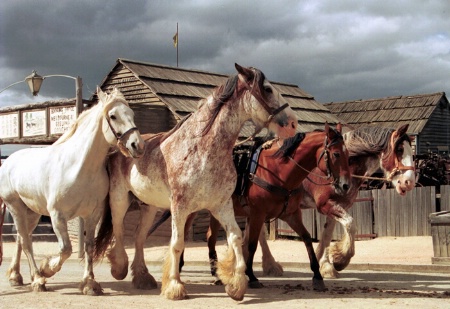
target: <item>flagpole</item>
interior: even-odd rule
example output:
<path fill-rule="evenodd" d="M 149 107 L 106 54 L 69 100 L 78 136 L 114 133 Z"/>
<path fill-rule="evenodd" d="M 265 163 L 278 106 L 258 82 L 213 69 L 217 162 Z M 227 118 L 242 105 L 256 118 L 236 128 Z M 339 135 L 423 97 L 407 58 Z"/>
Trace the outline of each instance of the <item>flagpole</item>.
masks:
<path fill-rule="evenodd" d="M 179 41 L 178 28 L 178 21 L 177 23 L 177 33 L 176 31 L 177 37 L 177 47 L 176 45 L 177 51 L 177 68 L 178 66 L 178 60 L 179 62 L 178 53 L 178 47 L 179 43 L 178 45 Z"/>

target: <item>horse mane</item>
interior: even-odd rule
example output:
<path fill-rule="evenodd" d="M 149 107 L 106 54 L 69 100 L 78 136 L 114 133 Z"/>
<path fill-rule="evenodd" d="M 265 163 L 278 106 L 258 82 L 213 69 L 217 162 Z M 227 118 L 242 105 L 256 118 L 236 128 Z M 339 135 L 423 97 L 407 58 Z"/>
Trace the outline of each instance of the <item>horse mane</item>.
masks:
<path fill-rule="evenodd" d="M 221 109 L 226 102 L 230 100 L 236 93 L 235 91 L 236 89 L 238 78 L 238 74 L 232 76 L 223 84 L 215 89 L 212 95 L 213 99 L 211 111 L 212 115 L 206 124 L 205 128 L 202 131 L 201 136 L 205 136 L 211 128 Z M 258 89 L 262 89 L 265 78 L 265 76 L 263 72 L 255 68 L 252 68 L 254 73 L 254 81 L 258 83 Z M 262 93 L 263 98 L 265 99 L 264 93 Z M 200 106 L 205 105 L 201 103 Z"/>
<path fill-rule="evenodd" d="M 225 84 L 220 85 L 220 86 L 215 88 L 212 95 L 213 99 L 211 111 L 212 115 L 207 122 L 205 127 L 202 131 L 201 136 L 205 136 L 210 130 L 221 109 L 226 102 L 234 95 L 235 91 L 237 85 L 238 75 L 234 75 L 227 79 Z M 201 104 L 202 107 L 205 104 Z"/>
<path fill-rule="evenodd" d="M 345 145 L 349 152 L 349 156 L 352 157 L 362 155 L 377 155 L 390 147 L 390 137 L 394 129 L 385 128 L 379 127 L 362 127 L 348 132 L 344 134 Z"/>
<path fill-rule="evenodd" d="M 298 147 L 303 140 L 305 136 L 305 133 L 300 132 L 295 134 L 295 136 L 285 139 L 282 146 L 273 154 L 273 157 L 280 158 L 285 158 L 293 154 L 293 153 Z"/>
<path fill-rule="evenodd" d="M 71 126 L 68 131 L 67 131 L 53 144 L 55 145 L 63 143 L 72 137 L 75 133 L 77 129 L 85 120 L 89 118 L 88 116 L 92 114 L 95 110 L 99 109 L 103 105 L 98 103 L 91 108 L 82 112 Z M 104 106 L 103 108 L 102 115 L 106 115 L 108 105 L 115 101 L 120 101 L 129 107 L 129 105 L 124 96 L 116 87 L 106 98 L 106 102 L 104 102 Z"/>

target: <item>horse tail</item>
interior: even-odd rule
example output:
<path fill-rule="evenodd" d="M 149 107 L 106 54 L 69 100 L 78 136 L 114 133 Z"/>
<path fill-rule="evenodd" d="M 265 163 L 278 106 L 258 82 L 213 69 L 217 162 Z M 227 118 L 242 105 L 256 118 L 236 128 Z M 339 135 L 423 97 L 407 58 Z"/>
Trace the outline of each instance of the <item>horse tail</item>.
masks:
<path fill-rule="evenodd" d="M 101 219 L 101 224 L 96 238 L 95 239 L 95 243 L 94 254 L 93 258 L 94 262 L 98 262 L 104 255 L 108 247 L 111 242 L 113 237 L 113 233 L 112 216 L 111 209 L 109 201 L 109 194 L 108 194 L 105 201 L 105 207 L 102 220 Z"/>
<path fill-rule="evenodd" d="M 167 210 L 163 212 L 161 216 L 158 220 L 159 221 L 155 222 L 149 230 L 147 236 L 148 237 L 161 225 L 171 217 L 171 211 L 169 210 Z"/>

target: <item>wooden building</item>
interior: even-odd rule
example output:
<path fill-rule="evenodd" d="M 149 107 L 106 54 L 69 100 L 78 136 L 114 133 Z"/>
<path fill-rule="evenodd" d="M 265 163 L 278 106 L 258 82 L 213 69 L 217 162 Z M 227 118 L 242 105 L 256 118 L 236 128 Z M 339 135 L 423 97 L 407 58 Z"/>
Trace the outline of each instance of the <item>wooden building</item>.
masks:
<path fill-rule="evenodd" d="M 415 144 L 416 150 L 416 154 L 422 154 L 431 151 L 438 153 L 448 153 L 450 146 L 450 109 L 449 102 L 444 92 L 414 95 L 408 96 L 399 96 L 374 99 L 327 103 L 323 105 L 330 110 L 333 114 L 346 123 L 356 128 L 363 125 L 379 126 L 383 127 L 396 128 L 400 125 L 408 123 L 409 125 L 408 133 L 416 136 Z"/>
<path fill-rule="evenodd" d="M 113 69 L 109 72 L 100 85 L 103 91 L 107 91 L 113 87 L 118 87 L 125 96 L 130 105 L 135 112 L 136 123 L 142 133 L 153 133 L 170 130 L 183 116 L 196 110 L 199 100 L 211 94 L 214 88 L 225 82 L 229 75 L 142 62 L 124 59 L 118 59 Z M 286 101 L 297 114 L 299 119 L 299 130 L 305 132 L 324 127 L 325 121 L 334 126 L 339 122 L 338 118 L 320 103 L 316 102 L 312 96 L 295 85 L 278 82 L 272 82 L 273 86 L 281 93 Z M 250 136 L 253 132 L 251 126 L 245 126 L 241 132 L 242 137 Z M 234 63 L 229 64 L 234 70 Z M 96 100 L 95 94 L 91 99 Z"/>

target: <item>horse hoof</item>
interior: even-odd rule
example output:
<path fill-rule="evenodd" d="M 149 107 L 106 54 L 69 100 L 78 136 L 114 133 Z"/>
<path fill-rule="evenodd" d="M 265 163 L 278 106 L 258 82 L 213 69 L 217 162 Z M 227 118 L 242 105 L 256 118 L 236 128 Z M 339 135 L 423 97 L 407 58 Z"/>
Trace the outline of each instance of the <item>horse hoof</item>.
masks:
<path fill-rule="evenodd" d="M 188 298 L 186 289 L 184 283 L 181 282 L 176 280 L 171 280 L 165 284 L 163 283 L 161 290 L 161 295 L 170 300 L 181 300 L 186 299 Z"/>
<path fill-rule="evenodd" d="M 253 281 L 248 283 L 249 288 L 255 289 L 259 289 L 264 287 L 264 285 L 260 282 L 258 281 L 260 280 L 255 280 L 257 281 Z"/>
<path fill-rule="evenodd" d="M 17 286 L 23 286 L 23 279 L 21 275 L 19 274 L 15 276 L 13 276 L 13 277 L 9 279 L 10 286 L 14 287 Z"/>
<path fill-rule="evenodd" d="M 339 273 L 334 269 L 333 264 L 327 263 L 325 263 L 320 266 L 320 272 L 323 278 L 332 279 L 340 278 L 339 277 Z"/>
<path fill-rule="evenodd" d="M 244 298 L 244 293 L 241 293 L 241 296 L 238 292 L 238 289 L 234 288 L 230 285 L 226 285 L 225 288 L 226 293 L 234 300 L 237 301 L 242 301 Z"/>
<path fill-rule="evenodd" d="M 95 280 L 88 278 L 90 279 L 85 279 L 82 281 L 81 282 L 79 288 L 82 292 L 83 295 L 94 296 L 104 295 L 103 294 L 103 290 L 100 285 L 100 284 L 95 281 Z"/>
<path fill-rule="evenodd" d="M 327 290 L 326 286 L 325 285 L 323 280 L 319 279 L 313 278 L 313 289 L 316 291 L 322 292 Z"/>
<path fill-rule="evenodd" d="M 42 277 L 42 280 L 38 280 L 31 283 L 31 287 L 32 291 L 37 292 L 46 292 L 47 290 L 46 286 L 45 285 L 45 279 L 44 281 Z"/>
<path fill-rule="evenodd" d="M 56 272 L 60 270 L 61 267 L 55 270 L 51 269 L 49 263 L 50 265 L 50 257 L 47 257 L 43 259 L 40 264 L 40 274 L 45 277 L 48 278 L 52 277 Z"/>
<path fill-rule="evenodd" d="M 132 278 L 132 284 L 134 288 L 144 290 L 149 290 L 156 289 L 157 287 L 157 283 L 153 276 L 148 273 L 144 274 L 146 275 L 140 276 L 136 276 Z"/>
<path fill-rule="evenodd" d="M 283 268 L 279 263 L 275 263 L 268 267 L 264 267 L 263 265 L 263 272 L 264 276 L 273 277 L 282 277 L 284 272 Z"/>
<path fill-rule="evenodd" d="M 128 271 L 127 267 L 120 271 L 116 271 L 118 270 L 112 268 L 111 271 L 111 275 L 112 275 L 114 279 L 118 280 L 122 280 L 126 278 Z"/>

